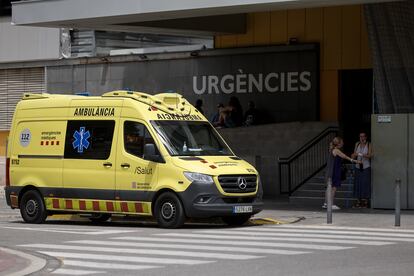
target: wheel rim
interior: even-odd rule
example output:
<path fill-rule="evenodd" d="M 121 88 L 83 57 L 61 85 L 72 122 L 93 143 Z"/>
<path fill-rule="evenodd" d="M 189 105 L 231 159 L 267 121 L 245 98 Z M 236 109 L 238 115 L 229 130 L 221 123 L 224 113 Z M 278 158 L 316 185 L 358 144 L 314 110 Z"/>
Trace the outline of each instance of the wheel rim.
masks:
<path fill-rule="evenodd" d="M 170 202 L 164 202 L 161 208 L 161 213 L 162 217 L 166 220 L 169 220 L 175 216 L 176 212 L 176 208 L 174 204 Z"/>
<path fill-rule="evenodd" d="M 28 215 L 32 217 L 36 215 L 38 211 L 39 207 L 37 202 L 33 199 L 30 200 L 26 202 L 25 210 L 27 214 Z"/>

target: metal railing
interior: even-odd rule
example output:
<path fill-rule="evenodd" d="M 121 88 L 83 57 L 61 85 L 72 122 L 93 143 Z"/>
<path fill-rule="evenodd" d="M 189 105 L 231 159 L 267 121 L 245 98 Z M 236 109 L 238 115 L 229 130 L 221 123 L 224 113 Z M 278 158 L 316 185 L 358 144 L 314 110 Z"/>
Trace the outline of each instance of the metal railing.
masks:
<path fill-rule="evenodd" d="M 338 127 L 328 127 L 318 135 L 312 139 L 290 156 L 286 158 L 279 158 L 278 162 L 279 170 L 280 193 L 290 195 L 298 189 L 305 183 L 321 171 L 326 166 L 328 155 L 328 150 L 329 144 L 338 133 Z"/>

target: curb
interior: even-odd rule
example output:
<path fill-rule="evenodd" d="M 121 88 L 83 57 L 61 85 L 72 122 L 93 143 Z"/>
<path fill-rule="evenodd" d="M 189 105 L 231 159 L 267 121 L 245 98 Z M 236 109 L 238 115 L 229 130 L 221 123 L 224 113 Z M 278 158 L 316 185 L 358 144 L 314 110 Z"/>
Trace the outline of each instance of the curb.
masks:
<path fill-rule="evenodd" d="M 47 261 L 38 257 L 19 251 L 3 247 L 0 247 L 0 250 L 6 253 L 11 255 L 15 255 L 21 258 L 28 260 L 30 264 L 27 267 L 15 272 L 9 273 L 6 275 L 11 276 L 21 276 L 31 274 L 39 271 L 46 267 Z"/>
<path fill-rule="evenodd" d="M 293 217 L 285 220 L 281 220 L 270 218 L 253 218 L 249 220 L 249 225 L 272 225 L 291 224 L 296 223 L 300 221 L 305 219 L 305 217 Z"/>
<path fill-rule="evenodd" d="M 4 190 L 5 186 L 1 185 L 1 184 L 0 182 L 0 199 L 3 199 L 5 196 L 5 188 Z"/>
<path fill-rule="evenodd" d="M 272 225 L 291 224 L 296 223 L 300 221 L 305 219 L 305 217 L 294 217 L 282 219 L 266 218 L 262 218 L 258 217 L 260 218 L 252 218 L 248 221 L 247 225 Z M 89 221 L 89 219 L 80 215 L 68 214 L 56 214 L 58 215 L 53 215 L 48 218 L 48 220 L 62 220 L 83 221 Z M 111 219 L 112 222 L 124 222 L 129 221 L 127 218 L 123 217 L 113 216 Z M 148 218 L 142 219 L 142 217 L 140 221 L 148 221 Z M 212 223 L 215 220 L 211 220 Z"/>
<path fill-rule="evenodd" d="M 305 217 L 291 217 L 293 218 L 289 218 L 281 220 L 272 218 L 252 218 L 248 221 L 254 225 L 275 224 L 290 224 L 298 222 L 305 219 Z M 58 215 L 53 215 L 49 217 L 52 221 L 53 219 L 57 220 L 64 220 L 85 221 L 89 221 L 87 218 L 79 215 L 67 215 L 62 214 Z M 113 216 L 110 221 L 128 221 L 128 219 L 124 217 L 120 216 Z M 141 217 L 139 220 L 142 221 L 147 221 L 150 219 Z M 150 218 L 151 221 L 151 219 L 155 221 L 154 218 Z"/>

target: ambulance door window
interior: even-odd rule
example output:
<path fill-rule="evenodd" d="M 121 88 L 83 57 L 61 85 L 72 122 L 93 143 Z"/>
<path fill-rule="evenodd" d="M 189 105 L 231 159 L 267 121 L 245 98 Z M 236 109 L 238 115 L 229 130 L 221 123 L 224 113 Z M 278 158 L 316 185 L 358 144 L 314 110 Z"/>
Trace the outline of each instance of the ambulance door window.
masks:
<path fill-rule="evenodd" d="M 145 126 L 139 123 L 130 121 L 125 121 L 124 126 L 124 147 L 126 152 L 135 156 L 142 158 L 143 154 L 144 140 L 144 135 L 145 129 L 144 131 Z"/>
<path fill-rule="evenodd" d="M 71 159 L 86 159 L 105 160 L 109 158 L 111 151 L 113 137 L 115 124 L 115 121 L 109 120 L 93 120 L 89 121 L 71 120 L 73 121 L 68 121 L 66 134 L 64 158 Z"/>
<path fill-rule="evenodd" d="M 150 143 L 155 145 L 154 140 L 149 132 L 146 127 L 142 124 L 137 122 L 129 121 L 124 121 L 124 147 L 126 152 L 140 158 L 143 158 L 144 145 Z M 156 153 L 159 154 L 157 147 L 156 149 Z"/>
<path fill-rule="evenodd" d="M 145 127 L 145 144 L 154 144 L 155 146 L 155 142 L 153 138 L 147 129 Z"/>

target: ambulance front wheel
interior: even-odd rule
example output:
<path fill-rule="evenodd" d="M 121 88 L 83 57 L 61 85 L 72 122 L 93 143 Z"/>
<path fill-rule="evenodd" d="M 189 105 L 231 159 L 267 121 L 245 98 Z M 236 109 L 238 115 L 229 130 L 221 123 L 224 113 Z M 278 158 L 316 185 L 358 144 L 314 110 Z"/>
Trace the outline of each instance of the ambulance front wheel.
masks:
<path fill-rule="evenodd" d="M 154 214 L 159 226 L 163 228 L 179 228 L 184 224 L 185 220 L 185 214 L 183 206 L 179 199 L 174 193 L 170 192 L 165 192 L 158 197 L 155 203 Z"/>
<path fill-rule="evenodd" d="M 37 224 L 42 223 L 46 220 L 47 216 L 47 212 L 42 198 L 40 194 L 35 190 L 30 190 L 25 192 L 22 197 L 20 201 L 20 212 L 22 217 L 25 222 L 30 223 L 35 223 Z"/>

